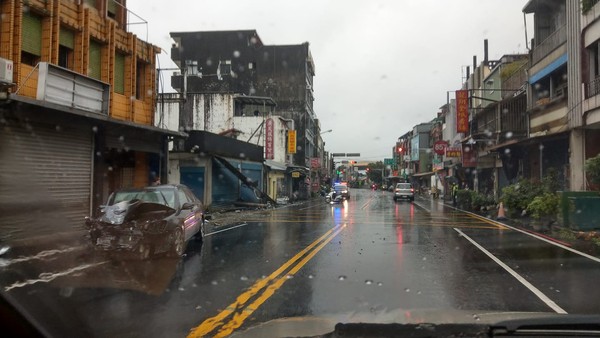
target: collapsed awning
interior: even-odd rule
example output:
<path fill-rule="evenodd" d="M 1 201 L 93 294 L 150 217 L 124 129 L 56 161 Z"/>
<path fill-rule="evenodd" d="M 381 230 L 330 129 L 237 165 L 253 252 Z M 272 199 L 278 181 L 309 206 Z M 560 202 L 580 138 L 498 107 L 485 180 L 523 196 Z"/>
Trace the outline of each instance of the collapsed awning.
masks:
<path fill-rule="evenodd" d="M 213 157 L 225 166 L 224 167 L 234 174 L 241 182 L 250 187 L 262 198 L 276 205 L 278 203 L 272 199 L 269 195 L 265 193 L 257 187 L 257 183 L 245 175 L 234 166 L 225 159 L 218 156 Z"/>

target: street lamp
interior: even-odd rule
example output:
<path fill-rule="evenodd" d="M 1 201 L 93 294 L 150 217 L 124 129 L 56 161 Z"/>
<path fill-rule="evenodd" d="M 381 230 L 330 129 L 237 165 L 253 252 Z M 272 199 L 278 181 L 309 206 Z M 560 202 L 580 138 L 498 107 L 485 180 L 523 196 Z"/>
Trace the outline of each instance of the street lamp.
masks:
<path fill-rule="evenodd" d="M 324 131 L 319 134 L 321 135 L 327 133 L 329 133 L 333 131 L 334 130 L 331 129 Z"/>

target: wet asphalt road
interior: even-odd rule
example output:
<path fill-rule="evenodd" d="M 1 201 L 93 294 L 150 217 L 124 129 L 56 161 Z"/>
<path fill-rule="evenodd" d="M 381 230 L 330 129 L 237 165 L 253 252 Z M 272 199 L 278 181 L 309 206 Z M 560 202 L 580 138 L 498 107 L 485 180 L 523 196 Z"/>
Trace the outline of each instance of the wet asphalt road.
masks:
<path fill-rule="evenodd" d="M 584 256 L 527 234 L 454 209 L 429 199 L 419 199 L 414 203 L 393 201 L 391 192 L 354 189 L 350 200 L 341 205 L 329 205 L 320 200 L 244 215 L 244 222 L 210 229 L 203 241 L 191 240 L 182 259 L 164 258 L 142 261 L 94 254 L 86 245 L 56 248 L 56 252 L 30 253 L 3 257 L 0 281 L 6 295 L 17 301 L 53 333 L 62 331 L 67 325 L 71 336 L 171 337 L 193 335 L 202 336 L 226 335 L 276 318 L 356 313 L 365 313 L 384 316 L 391 311 L 401 311 L 406 316 L 417 310 L 453 311 L 504 311 L 595 314 L 600 312 L 599 292 L 595 282 L 600 279 L 600 260 Z"/>

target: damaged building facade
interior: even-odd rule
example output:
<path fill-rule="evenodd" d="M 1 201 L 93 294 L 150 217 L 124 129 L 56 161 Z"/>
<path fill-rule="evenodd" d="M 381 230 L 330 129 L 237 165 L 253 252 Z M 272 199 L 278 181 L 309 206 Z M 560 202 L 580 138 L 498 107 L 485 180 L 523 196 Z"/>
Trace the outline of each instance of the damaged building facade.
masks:
<path fill-rule="evenodd" d="M 313 88 L 314 66 L 308 44 L 277 46 L 264 46 L 255 30 L 241 31 L 179 32 L 171 33 L 174 42 L 170 55 L 181 71 L 172 76 L 171 85 L 178 93 L 159 94 L 156 118 L 160 126 L 173 130 L 188 131 L 204 131 L 263 147 L 264 169 L 258 184 L 271 199 L 294 198 L 305 198 L 309 197 L 311 180 L 318 181 L 317 172 L 308 168 L 316 157 L 322 157 L 323 149 L 313 108 Z M 182 177 L 180 167 L 178 173 L 172 174 L 177 168 L 178 152 L 189 153 L 190 149 L 174 147 L 172 155 L 171 180 L 182 179 L 181 183 L 188 184 Z M 245 154 L 241 152 L 228 159 L 231 161 L 244 161 Z M 215 198 L 215 194 L 205 190 L 204 193 L 210 196 L 206 203 Z M 199 149 L 200 153 L 208 155 L 220 155 L 208 153 L 205 149 Z"/>

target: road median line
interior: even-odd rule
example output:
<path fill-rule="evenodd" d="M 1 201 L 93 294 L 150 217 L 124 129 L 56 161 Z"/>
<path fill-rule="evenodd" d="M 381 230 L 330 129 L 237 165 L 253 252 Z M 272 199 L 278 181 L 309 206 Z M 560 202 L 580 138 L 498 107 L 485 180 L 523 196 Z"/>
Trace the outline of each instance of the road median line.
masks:
<path fill-rule="evenodd" d="M 260 292 L 263 288 L 268 287 L 271 282 L 280 276 L 299 260 L 321 243 L 328 243 L 331 239 L 330 235 L 333 233 L 337 234 L 346 225 L 338 224 L 302 250 L 267 277 L 258 281 L 244 292 L 237 297 L 235 302 L 229 305 L 225 309 L 215 316 L 207 319 L 198 326 L 192 329 L 188 337 L 201 337 L 213 331 L 218 327 L 224 325 L 223 321 L 237 310 L 241 308 L 253 297 Z"/>
<path fill-rule="evenodd" d="M 232 319 L 226 324 L 222 326 L 215 336 L 216 337 L 225 337 L 231 334 L 235 329 L 239 328 L 250 315 L 255 311 L 267 300 L 289 279 L 288 276 L 293 276 L 309 261 L 326 245 L 342 231 L 345 225 L 337 230 L 324 241 L 323 241 L 313 250 L 309 253 L 289 271 L 286 275 L 281 277 L 266 288 L 260 296 L 252 303 L 238 313 L 233 315 Z"/>

